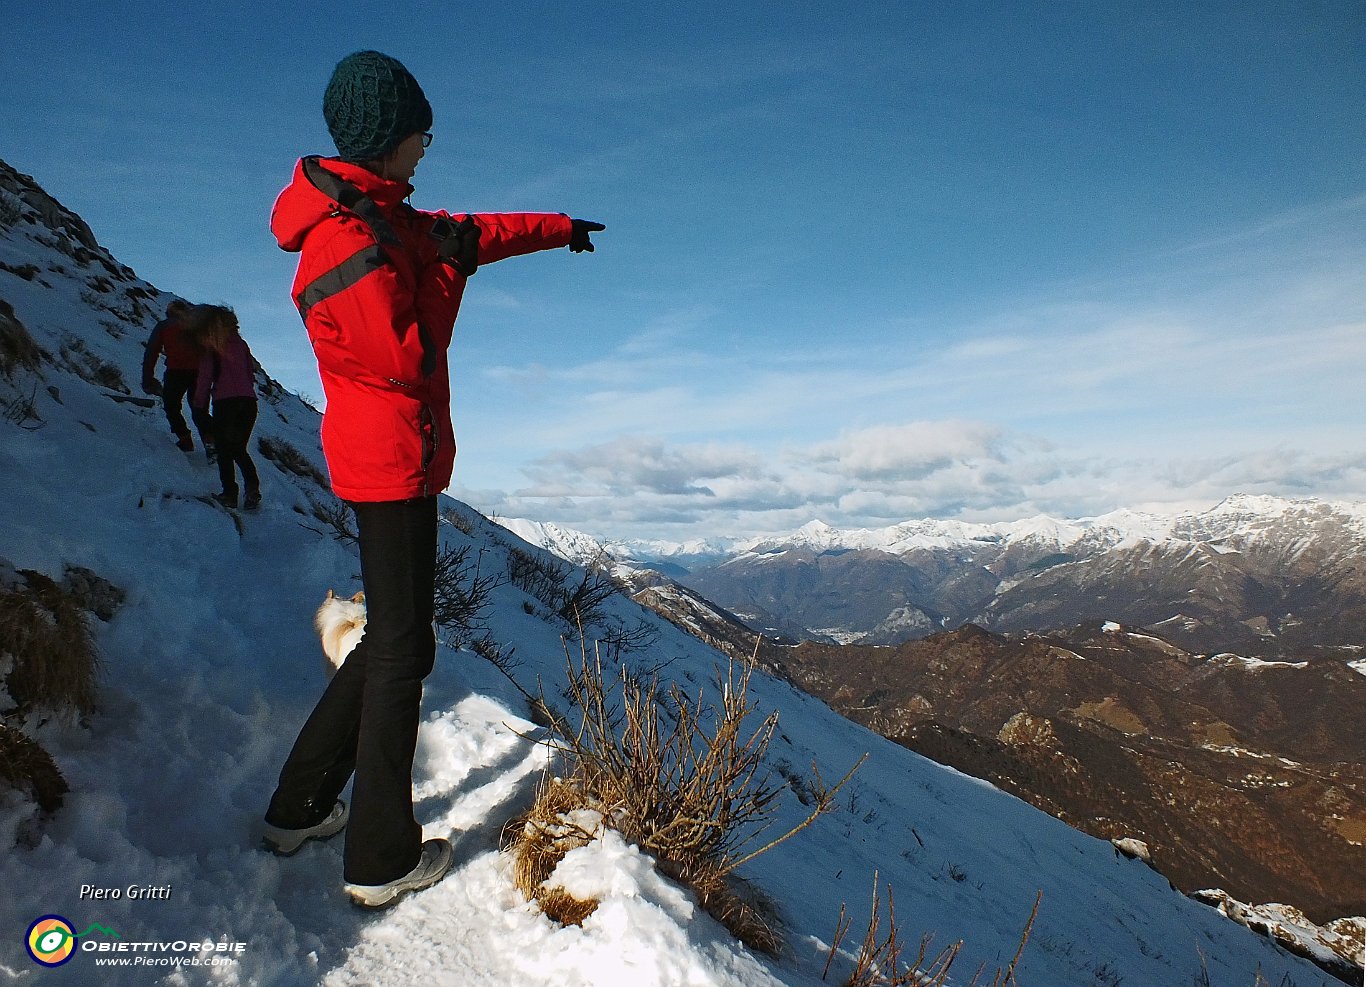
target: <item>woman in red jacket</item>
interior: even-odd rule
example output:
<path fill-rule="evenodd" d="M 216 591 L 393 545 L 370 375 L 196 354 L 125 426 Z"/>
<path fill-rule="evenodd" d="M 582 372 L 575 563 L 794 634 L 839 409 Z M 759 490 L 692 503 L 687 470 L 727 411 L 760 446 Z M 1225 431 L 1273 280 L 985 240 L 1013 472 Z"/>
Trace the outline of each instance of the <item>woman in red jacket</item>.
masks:
<path fill-rule="evenodd" d="M 356 513 L 367 615 L 366 635 L 333 678 L 297 738 L 266 814 L 265 842 L 279 853 L 291 853 L 309 838 L 325 838 L 347 827 L 344 861 L 345 890 L 357 904 L 378 908 L 439 880 L 450 866 L 451 846 L 445 839 L 426 840 L 413 814 L 411 777 L 423 680 L 432 668 L 436 649 L 432 628 L 438 494 L 449 484 L 455 455 L 446 355 L 466 281 L 477 267 L 509 257 L 567 245 L 574 253 L 594 249 L 588 235 L 605 227 L 559 214 L 481 214 L 469 216 L 419 211 L 407 204 L 413 174 L 431 140 L 432 111 L 417 81 L 399 62 L 376 51 L 350 54 L 337 65 L 324 96 L 324 115 L 339 157 L 304 157 L 272 210 L 272 229 L 282 249 L 301 253 L 292 293 L 315 351 L 326 399 L 321 435 L 333 489 Z M 355 777 L 350 811 L 337 797 L 353 772 Z"/>

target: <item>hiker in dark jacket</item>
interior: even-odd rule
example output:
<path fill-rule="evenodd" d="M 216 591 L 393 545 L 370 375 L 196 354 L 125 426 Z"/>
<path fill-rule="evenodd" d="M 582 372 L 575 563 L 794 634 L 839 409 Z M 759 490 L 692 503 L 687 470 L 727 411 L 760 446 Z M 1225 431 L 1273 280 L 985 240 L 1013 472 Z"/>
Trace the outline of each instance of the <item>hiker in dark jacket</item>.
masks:
<path fill-rule="evenodd" d="M 167 420 L 181 450 L 191 453 L 194 449 L 194 443 L 181 408 L 183 401 L 193 392 L 200 360 L 199 350 L 185 333 L 184 318 L 191 307 L 183 300 L 175 299 L 167 306 L 166 317 L 155 326 L 146 344 L 142 370 L 142 388 L 144 393 L 161 396 Z M 210 460 L 214 459 L 214 446 L 209 416 L 195 408 L 191 402 L 191 416 Z M 156 380 L 155 371 L 158 358 L 165 352 L 165 369 L 161 383 Z"/>
<path fill-rule="evenodd" d="M 260 484 L 258 474 L 248 448 L 258 409 L 254 380 L 255 362 L 248 346 L 241 336 L 237 319 L 232 309 L 223 306 L 201 305 L 191 309 L 187 320 L 190 333 L 202 350 L 192 405 L 207 414 L 212 400 L 211 420 L 222 492 L 214 497 L 224 506 L 235 509 L 238 505 L 237 469 L 241 471 L 245 488 L 244 509 L 253 510 L 260 506 Z"/>
<path fill-rule="evenodd" d="M 477 267 L 512 256 L 565 246 L 576 252 L 594 249 L 588 235 L 604 227 L 561 214 L 523 213 L 466 215 L 416 210 L 405 201 L 414 189 L 409 183 L 431 140 L 432 110 L 417 81 L 399 62 L 376 51 L 350 54 L 336 66 L 324 96 L 324 117 L 340 156 L 303 158 L 275 205 L 270 223 L 281 248 L 301 254 L 292 292 L 314 349 L 326 398 L 321 437 L 334 493 L 351 504 L 356 517 L 367 618 L 364 636 L 333 677 L 298 736 L 266 813 L 265 844 L 279 853 L 292 853 L 307 839 L 328 837 L 347 827 L 344 861 L 345 892 L 360 906 L 379 907 L 440 880 L 451 864 L 451 844 L 444 838 L 425 840 L 413 813 L 412 776 L 423 681 L 434 665 L 435 643 L 432 627 L 437 535 L 437 496 L 450 482 L 455 454 L 446 354 L 467 280 Z M 355 773 L 350 812 L 337 796 Z"/>

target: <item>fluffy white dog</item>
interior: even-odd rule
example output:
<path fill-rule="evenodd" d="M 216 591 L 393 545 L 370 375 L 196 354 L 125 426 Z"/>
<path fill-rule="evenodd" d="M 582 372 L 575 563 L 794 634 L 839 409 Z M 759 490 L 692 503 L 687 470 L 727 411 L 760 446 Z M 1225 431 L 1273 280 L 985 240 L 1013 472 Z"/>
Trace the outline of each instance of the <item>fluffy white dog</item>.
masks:
<path fill-rule="evenodd" d="M 320 636 L 325 659 L 324 664 L 325 674 L 330 678 L 341 665 L 363 636 L 367 618 L 364 593 L 359 591 L 349 599 L 337 597 L 333 591 L 329 590 L 326 598 L 317 611 L 315 618 L 315 626 Z"/>

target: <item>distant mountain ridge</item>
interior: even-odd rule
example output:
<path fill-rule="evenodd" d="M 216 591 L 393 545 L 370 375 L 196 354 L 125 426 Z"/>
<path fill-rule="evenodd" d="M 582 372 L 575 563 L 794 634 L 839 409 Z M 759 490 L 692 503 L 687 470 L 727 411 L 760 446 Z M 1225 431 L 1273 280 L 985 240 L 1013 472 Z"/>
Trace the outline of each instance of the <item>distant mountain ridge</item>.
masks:
<path fill-rule="evenodd" d="M 578 562 L 589 551 L 635 568 L 655 568 L 767 633 L 834 643 L 896 644 L 969 623 L 995 631 L 1043 631 L 1109 618 L 1131 626 L 1155 628 L 1187 649 L 1283 656 L 1329 650 L 1359 660 L 1366 635 L 1366 504 L 1237 494 L 1208 510 L 1162 515 L 1124 510 L 1090 519 L 1065 520 L 1043 517 L 989 524 L 924 519 L 876 529 L 840 529 L 815 520 L 785 535 L 730 542 L 604 542 L 559 526 L 504 521 L 525 538 Z"/>
<path fill-rule="evenodd" d="M 721 559 L 802 547 L 818 550 L 882 550 L 896 555 L 920 549 L 957 548 L 1033 541 L 1063 548 L 1084 540 L 1113 547 L 1135 541 L 1189 540 L 1193 534 L 1207 538 L 1255 534 L 1273 520 L 1302 513 L 1305 507 L 1322 507 L 1351 521 L 1359 535 L 1366 536 L 1366 503 L 1289 498 L 1236 493 L 1210 509 L 1163 514 L 1122 509 L 1091 518 L 1069 519 L 1040 515 L 1008 522 L 970 522 L 929 518 L 909 520 L 878 528 L 838 528 L 816 518 L 791 532 L 745 537 L 696 539 L 680 542 L 666 540 L 600 538 L 554 524 L 506 519 L 499 520 L 506 526 L 525 524 L 593 541 L 622 561 L 650 562 L 688 558 Z"/>
<path fill-rule="evenodd" d="M 850 643 L 894 644 L 971 622 L 995 631 L 1049 630 L 1101 619 L 1157 629 L 1189 649 L 1282 656 L 1322 649 L 1353 649 L 1366 639 L 1366 505 L 1239 495 L 1207 511 L 1164 516 L 1123 511 L 1080 522 L 1038 518 L 1004 524 L 974 525 L 932 521 L 910 522 L 879 530 L 846 532 L 813 523 L 786 537 L 764 539 L 724 562 L 680 576 L 684 583 L 747 619 L 791 636 Z"/>

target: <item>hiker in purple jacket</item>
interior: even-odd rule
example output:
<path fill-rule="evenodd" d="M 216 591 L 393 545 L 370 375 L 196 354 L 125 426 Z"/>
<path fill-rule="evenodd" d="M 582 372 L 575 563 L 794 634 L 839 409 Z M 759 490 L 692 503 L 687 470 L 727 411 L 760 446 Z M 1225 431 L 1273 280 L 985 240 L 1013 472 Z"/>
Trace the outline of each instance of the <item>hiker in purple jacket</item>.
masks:
<path fill-rule="evenodd" d="M 189 332 L 203 350 L 192 402 L 194 408 L 207 409 L 212 398 L 212 420 L 222 492 L 214 498 L 226 507 L 237 508 L 238 502 L 237 468 L 241 471 L 245 488 L 244 509 L 253 510 L 260 506 L 260 487 L 258 473 L 248 451 L 248 442 L 257 417 L 257 401 L 254 382 L 255 362 L 247 344 L 240 335 L 237 316 L 226 306 L 198 305 L 191 309 L 187 321 Z"/>

